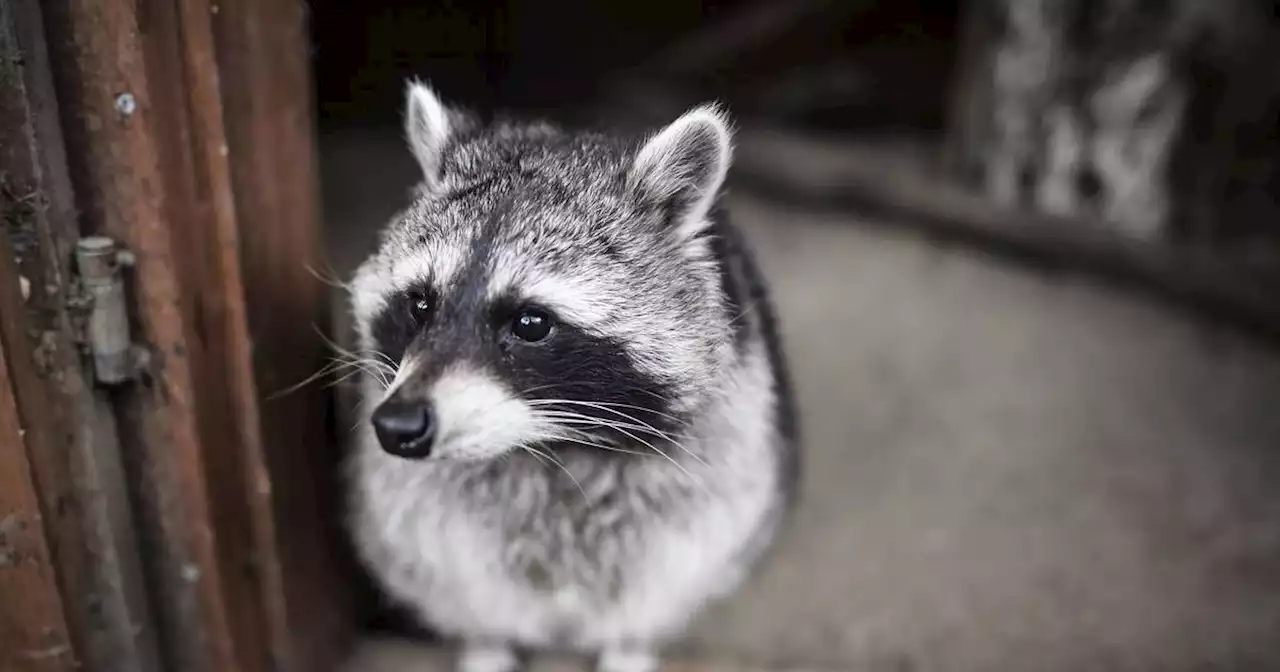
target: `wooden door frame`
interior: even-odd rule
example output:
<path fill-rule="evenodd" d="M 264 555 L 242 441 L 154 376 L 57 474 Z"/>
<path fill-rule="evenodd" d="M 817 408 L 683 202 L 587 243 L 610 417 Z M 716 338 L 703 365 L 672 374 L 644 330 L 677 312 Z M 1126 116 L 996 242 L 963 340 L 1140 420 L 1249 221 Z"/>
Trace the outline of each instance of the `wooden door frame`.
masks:
<path fill-rule="evenodd" d="M 25 417 L 18 399 L 29 401 L 45 392 L 43 381 L 29 374 L 35 370 L 32 344 L 26 336 L 28 318 L 26 304 L 32 288 L 30 277 L 43 268 L 31 268 L 42 261 L 37 220 L 49 210 L 35 207 L 39 202 L 38 161 L 34 149 L 28 73 L 30 66 L 19 62 L 19 20 L 8 4 L 0 2 L 0 224 L 0 361 L 0 605 L 0 669 L 33 672 L 71 671 L 83 646 L 72 640 L 74 623 L 83 623 L 84 612 L 70 613 L 62 597 L 79 587 L 83 555 L 77 551 L 84 546 L 73 522 L 64 525 L 64 520 L 44 513 L 57 508 L 58 482 L 69 482 L 69 464 L 53 462 L 53 473 L 38 474 L 30 455 L 50 438 L 47 426 L 32 435 L 32 418 Z M 25 258 L 19 258 L 10 237 L 21 234 Z M 60 554 L 55 556 L 54 542 L 64 541 Z"/>
<path fill-rule="evenodd" d="M 14 386 L 15 374 L 9 362 L 14 356 L 6 341 L 0 341 L 0 447 L 0 549 L 0 604 L 6 605 L 0 621 L 0 668 L 17 672 L 70 671 L 76 665 L 78 648 L 73 644 L 71 621 L 64 608 L 57 569 L 35 482 L 35 471 L 28 457 L 27 430 L 16 398 L 21 394 Z M 5 240 L 0 240 L 0 281 L 14 281 L 18 276 L 10 263 L 12 249 Z M 0 283 L 5 295 L 0 300 L 6 319 L 15 305 L 16 286 Z"/>
<path fill-rule="evenodd" d="M 45 254 L 58 274 L 56 314 L 64 320 L 65 362 L 91 401 L 105 403 L 119 441 L 129 488 L 163 669 L 214 671 L 331 670 L 347 643 L 351 623 L 335 556 L 336 504 L 328 392 L 314 386 L 276 399 L 272 394 L 315 373 L 327 361 L 328 289 L 312 272 L 323 259 L 305 5 L 288 0 L 0 0 L 3 9 L 21 18 L 27 74 L 47 92 L 36 120 L 50 132 L 33 138 L 31 145 L 63 167 L 56 226 L 46 226 Z M 90 384 L 75 342 L 71 247 L 79 235 L 105 235 L 119 242 L 137 260 L 126 275 L 134 341 L 149 354 L 134 381 L 108 389 Z M 47 521 L 70 645 L 90 670 L 127 669 L 86 660 L 95 626 L 80 597 L 99 562 L 88 542 L 85 519 L 58 525 Z M 35 479 L 44 512 L 85 494 L 54 445 L 39 445 L 29 426 L 26 451 L 38 476 L 44 460 L 50 477 Z M 89 415 L 73 413 L 56 419 L 65 427 L 87 427 Z M 51 409 L 71 408 L 62 391 L 46 387 Z M 35 394 L 18 388 L 17 408 Z"/>
<path fill-rule="evenodd" d="M 82 373 L 76 322 L 78 292 L 71 276 L 70 260 L 77 235 L 76 217 L 38 4 L 0 0 L 0 209 L 5 225 L 0 232 L 0 439 L 0 468 L 4 481 L 0 495 L 0 546 L 8 545 L 8 561 L 0 570 L 5 608 L 0 614 L 0 670 L 133 670 L 158 672 L 154 637 L 112 411 L 105 397 L 94 389 Z"/>

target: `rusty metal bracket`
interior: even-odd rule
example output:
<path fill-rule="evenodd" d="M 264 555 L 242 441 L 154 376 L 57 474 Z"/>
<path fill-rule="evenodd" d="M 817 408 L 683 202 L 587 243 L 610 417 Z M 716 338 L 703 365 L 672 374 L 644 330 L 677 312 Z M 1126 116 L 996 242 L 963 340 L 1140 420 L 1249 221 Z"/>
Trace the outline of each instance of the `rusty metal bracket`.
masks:
<path fill-rule="evenodd" d="M 133 254 L 119 246 L 115 240 L 101 235 L 80 239 L 76 246 L 77 265 L 81 284 L 89 303 L 85 337 L 93 360 L 94 376 L 97 382 L 107 385 L 119 385 L 136 379 L 149 361 L 149 351 L 132 341 L 130 330 L 130 319 L 126 297 L 122 269 L 133 265 L 135 261 Z"/>

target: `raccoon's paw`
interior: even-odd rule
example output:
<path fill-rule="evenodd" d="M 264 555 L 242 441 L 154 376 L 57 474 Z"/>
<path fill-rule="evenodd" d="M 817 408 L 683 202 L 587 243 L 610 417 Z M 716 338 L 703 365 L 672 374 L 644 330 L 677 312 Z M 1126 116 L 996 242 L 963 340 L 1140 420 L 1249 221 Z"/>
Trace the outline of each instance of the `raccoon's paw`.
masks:
<path fill-rule="evenodd" d="M 511 648 L 500 644 L 484 643 L 469 643 L 464 646 L 457 663 L 456 672 L 516 672 L 519 668 L 519 660 Z"/>
<path fill-rule="evenodd" d="M 596 672 L 656 672 L 659 667 L 659 657 L 649 650 L 629 648 L 627 649 L 615 648 L 602 651 L 597 664 Z"/>

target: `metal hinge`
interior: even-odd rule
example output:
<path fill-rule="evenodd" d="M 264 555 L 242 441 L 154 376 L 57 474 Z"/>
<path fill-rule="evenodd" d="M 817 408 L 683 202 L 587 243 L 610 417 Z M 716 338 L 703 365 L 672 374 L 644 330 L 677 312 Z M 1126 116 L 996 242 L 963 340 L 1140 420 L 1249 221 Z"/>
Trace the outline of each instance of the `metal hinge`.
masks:
<path fill-rule="evenodd" d="M 134 254 L 120 247 L 115 240 L 101 235 L 80 239 L 76 246 L 77 269 L 84 301 L 85 316 L 83 339 L 92 358 L 94 378 L 100 384 L 117 385 L 137 379 L 149 362 L 149 354 L 145 347 L 135 344 L 131 339 L 130 322 L 122 269 L 134 265 Z"/>

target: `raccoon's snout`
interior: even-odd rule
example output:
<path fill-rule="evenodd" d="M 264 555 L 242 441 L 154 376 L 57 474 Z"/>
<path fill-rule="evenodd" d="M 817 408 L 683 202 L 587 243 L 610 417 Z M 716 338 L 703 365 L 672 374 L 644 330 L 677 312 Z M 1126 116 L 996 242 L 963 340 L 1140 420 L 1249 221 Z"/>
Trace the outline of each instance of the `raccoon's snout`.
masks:
<path fill-rule="evenodd" d="M 431 402 L 426 401 L 405 400 L 392 397 L 380 405 L 373 413 L 371 419 L 378 440 L 384 451 L 395 456 L 410 459 L 418 459 L 427 457 L 431 454 L 435 440 L 437 423 Z"/>

